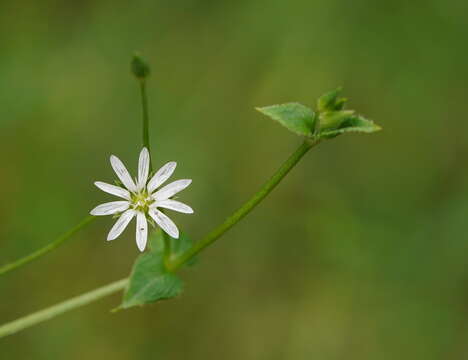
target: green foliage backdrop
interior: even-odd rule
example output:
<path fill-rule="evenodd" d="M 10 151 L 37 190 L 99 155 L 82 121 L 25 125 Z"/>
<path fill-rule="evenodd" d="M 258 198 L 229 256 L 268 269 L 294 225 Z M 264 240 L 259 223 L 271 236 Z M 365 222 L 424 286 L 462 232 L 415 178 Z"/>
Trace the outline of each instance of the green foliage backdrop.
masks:
<path fill-rule="evenodd" d="M 185 293 L 176 300 L 138 309 L 109 313 L 120 301 L 117 295 L 0 341 L 0 355 L 15 359 L 263 359 L 432 360 L 461 359 L 468 356 L 468 217 L 468 123 L 465 116 L 468 70 L 466 3 L 458 0 L 400 1 L 340 0 L 138 1 L 2 1 L 0 5 L 0 262 L 6 262 L 34 250 L 77 223 L 103 196 L 91 183 L 114 178 L 107 158 L 112 152 L 134 165 L 140 149 L 140 104 L 138 86 L 130 74 L 129 63 L 133 50 L 141 50 L 153 66 L 149 87 L 153 161 L 157 167 L 172 159 L 180 163 L 175 176 L 195 180 L 183 199 L 196 209 L 192 217 L 173 215 L 180 227 L 195 239 L 223 219 L 257 188 L 298 144 L 297 138 L 253 109 L 258 106 L 295 101 L 310 106 L 321 93 L 342 84 L 351 106 L 382 125 L 385 130 L 373 136 L 342 136 L 313 150 L 271 196 L 221 241 L 201 255 L 198 266 L 184 275 Z M 132 231 L 110 244 L 104 240 L 112 219 L 100 219 L 51 255 L 0 279 L 0 319 L 7 321 L 127 275 L 137 254 Z"/>

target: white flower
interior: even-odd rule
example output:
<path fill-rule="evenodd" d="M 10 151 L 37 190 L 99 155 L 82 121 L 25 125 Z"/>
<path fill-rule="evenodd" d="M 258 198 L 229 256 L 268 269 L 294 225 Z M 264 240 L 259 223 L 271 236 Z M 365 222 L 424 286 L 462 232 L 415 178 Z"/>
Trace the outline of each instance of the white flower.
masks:
<path fill-rule="evenodd" d="M 148 220 L 152 219 L 164 231 L 176 240 L 179 236 L 179 231 L 176 225 L 158 208 L 163 208 L 185 213 L 193 213 L 192 207 L 170 198 L 189 186 L 192 180 L 184 179 L 172 182 L 157 190 L 172 174 L 176 167 L 176 162 L 169 162 L 159 169 L 148 182 L 150 159 L 148 148 L 143 148 L 139 157 L 138 178 L 134 181 L 123 163 L 114 154 L 110 158 L 112 167 L 125 188 L 102 182 L 95 182 L 96 186 L 103 191 L 124 199 L 124 200 L 105 203 L 94 208 L 90 213 L 95 216 L 121 214 L 107 236 L 107 240 L 114 240 L 123 232 L 131 220 L 136 216 L 136 242 L 140 251 L 144 251 L 147 242 Z"/>

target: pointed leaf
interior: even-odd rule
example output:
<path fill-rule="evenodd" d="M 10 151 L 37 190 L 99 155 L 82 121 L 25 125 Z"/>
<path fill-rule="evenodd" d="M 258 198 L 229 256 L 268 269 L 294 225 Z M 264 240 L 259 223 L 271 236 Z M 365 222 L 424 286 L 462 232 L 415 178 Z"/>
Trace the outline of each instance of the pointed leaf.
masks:
<path fill-rule="evenodd" d="M 323 131 L 340 128 L 344 122 L 348 120 L 351 116 L 355 115 L 353 110 L 341 110 L 339 111 L 329 111 L 320 113 L 319 117 L 320 129 Z"/>
<path fill-rule="evenodd" d="M 311 136 L 314 130 L 315 120 L 315 113 L 310 108 L 298 103 L 287 103 L 285 104 L 268 106 L 266 107 L 256 108 L 257 110 L 273 119 L 277 121 L 294 133 L 305 136 Z"/>
<path fill-rule="evenodd" d="M 182 292 L 183 284 L 181 280 L 174 274 L 167 271 L 164 262 L 165 247 L 162 231 L 156 231 L 149 235 L 148 245 L 149 251 L 139 255 L 133 266 L 129 282 L 119 309 L 125 309 L 130 307 L 152 303 L 177 296 Z M 169 258 L 174 259 L 181 255 L 194 244 L 186 234 L 181 233 L 179 239 L 169 237 L 171 253 Z M 193 259 L 185 265 L 193 265 L 197 259 Z"/>
<path fill-rule="evenodd" d="M 351 132 L 372 133 L 381 130 L 381 127 L 376 124 L 372 121 L 358 115 L 353 115 L 343 121 L 339 128 L 333 129 L 326 129 L 320 132 L 321 137 L 329 138 L 334 137 L 343 133 L 347 132 Z"/>
<path fill-rule="evenodd" d="M 129 283 L 124 295 L 123 301 L 120 307 L 124 309 L 138 305 L 142 305 L 174 297 L 180 294 L 183 286 L 182 282 L 175 274 L 167 272 L 164 266 L 161 254 L 151 251 L 139 256 L 134 264 Z"/>

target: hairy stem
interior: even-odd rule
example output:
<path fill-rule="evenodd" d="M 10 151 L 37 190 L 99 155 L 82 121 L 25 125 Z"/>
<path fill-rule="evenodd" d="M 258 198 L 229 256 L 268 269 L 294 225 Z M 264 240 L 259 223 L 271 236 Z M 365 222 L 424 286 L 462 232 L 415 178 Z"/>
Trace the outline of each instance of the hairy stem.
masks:
<path fill-rule="evenodd" d="M 84 219 L 77 225 L 50 243 L 45 246 L 26 256 L 7 264 L 3 265 L 0 269 L 0 275 L 3 275 L 24 265 L 41 257 L 59 246 L 74 235 L 77 232 L 93 221 L 96 218 L 92 216 L 89 216 Z"/>
<path fill-rule="evenodd" d="M 168 262 L 167 266 L 171 271 L 175 271 L 201 251 L 214 242 L 244 217 L 270 193 L 309 150 L 319 142 L 319 140 L 310 140 L 306 139 L 298 148 L 283 164 L 267 182 L 242 206 L 230 216 L 220 225 L 210 232 L 190 249 L 172 262 Z M 103 297 L 124 289 L 128 282 L 128 278 L 121 280 L 99 288 L 92 291 L 16 320 L 0 327 L 0 337 L 12 334 L 21 330 L 42 322 L 68 311 L 85 305 L 93 302 Z"/>

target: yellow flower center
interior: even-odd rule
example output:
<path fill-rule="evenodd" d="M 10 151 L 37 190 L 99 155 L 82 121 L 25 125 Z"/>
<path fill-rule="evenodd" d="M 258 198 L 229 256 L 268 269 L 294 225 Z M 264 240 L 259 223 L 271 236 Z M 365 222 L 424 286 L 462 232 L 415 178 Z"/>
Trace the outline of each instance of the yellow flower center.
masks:
<path fill-rule="evenodd" d="M 131 196 L 131 201 L 133 209 L 146 213 L 148 211 L 149 207 L 155 200 L 150 196 L 146 190 L 147 189 L 143 189 L 143 190 L 137 193 L 133 193 Z"/>

